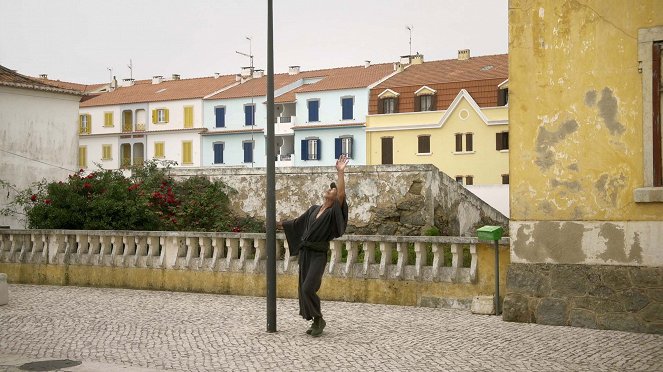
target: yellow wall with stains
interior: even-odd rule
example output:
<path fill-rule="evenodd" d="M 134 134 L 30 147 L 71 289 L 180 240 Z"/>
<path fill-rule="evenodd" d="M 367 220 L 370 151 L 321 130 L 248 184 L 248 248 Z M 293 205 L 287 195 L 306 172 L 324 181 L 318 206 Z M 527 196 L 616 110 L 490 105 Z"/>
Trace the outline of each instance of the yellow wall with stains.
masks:
<path fill-rule="evenodd" d="M 382 164 L 381 146 L 382 137 L 393 137 L 393 164 L 432 164 L 451 177 L 470 175 L 474 177 L 474 184 L 502 184 L 502 174 L 509 174 L 508 151 L 496 151 L 496 133 L 508 131 L 508 107 L 500 107 L 480 109 L 484 116 L 491 124 L 487 124 L 473 105 L 463 96 L 456 105 L 449 108 L 450 112 L 445 119 L 446 110 L 442 111 L 373 115 L 367 117 L 367 164 L 372 165 Z M 456 153 L 455 133 L 473 133 L 473 152 Z M 427 155 L 417 154 L 419 135 L 431 135 L 430 143 L 431 153 Z M 465 137 L 463 137 L 463 149 L 465 149 Z"/>
<path fill-rule="evenodd" d="M 511 201 L 511 220 L 644 221 L 663 221 L 663 203 L 635 203 L 634 190 L 644 185 L 642 111 L 642 77 L 638 70 L 638 29 L 663 25 L 663 3 L 659 0 L 611 1 L 509 0 L 509 62 L 510 70 L 509 93 Z"/>

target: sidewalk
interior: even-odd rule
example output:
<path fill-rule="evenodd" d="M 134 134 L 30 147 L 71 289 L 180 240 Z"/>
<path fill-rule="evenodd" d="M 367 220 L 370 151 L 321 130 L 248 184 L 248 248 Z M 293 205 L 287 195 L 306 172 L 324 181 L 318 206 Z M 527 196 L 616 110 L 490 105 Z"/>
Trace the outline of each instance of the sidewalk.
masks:
<path fill-rule="evenodd" d="M 277 301 L 277 333 L 266 333 L 266 303 L 264 298 L 115 289 L 20 285 L 10 285 L 9 305 L 0 306 L 0 371 L 16 371 L 24 363 L 47 360 L 69 360 L 83 363 L 60 370 L 73 371 L 137 371 L 160 370 L 191 371 L 426 371 L 663 371 L 663 335 L 656 335 L 502 322 L 501 317 L 473 315 L 466 311 L 322 301 L 327 327 L 322 337 L 313 338 L 305 334 L 308 324 L 297 316 L 297 300 L 281 299 Z"/>

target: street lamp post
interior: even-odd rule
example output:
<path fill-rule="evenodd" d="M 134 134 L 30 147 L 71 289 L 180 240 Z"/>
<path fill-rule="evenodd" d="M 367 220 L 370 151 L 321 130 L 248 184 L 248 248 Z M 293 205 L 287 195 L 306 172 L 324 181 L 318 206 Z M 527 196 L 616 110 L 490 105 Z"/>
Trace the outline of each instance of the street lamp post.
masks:
<path fill-rule="evenodd" d="M 266 270 L 267 296 L 267 332 L 276 332 L 276 244 L 276 221 L 275 198 L 275 175 L 274 138 L 274 83 L 273 50 L 273 0 L 268 0 L 267 47 L 267 121 L 266 126 L 267 130 L 266 147 L 266 169 L 267 173 L 266 186 L 266 241 L 267 261 Z"/>

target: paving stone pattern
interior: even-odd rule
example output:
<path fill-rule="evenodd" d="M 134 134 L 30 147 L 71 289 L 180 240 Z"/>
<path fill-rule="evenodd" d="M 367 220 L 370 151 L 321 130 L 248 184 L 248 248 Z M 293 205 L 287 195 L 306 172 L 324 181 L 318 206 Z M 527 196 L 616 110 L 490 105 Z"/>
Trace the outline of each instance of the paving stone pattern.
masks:
<path fill-rule="evenodd" d="M 472 315 L 469 311 L 337 302 L 322 302 L 327 325 L 323 337 L 313 338 L 305 334 L 308 324 L 297 315 L 296 300 L 282 299 L 277 300 L 277 333 L 266 333 L 265 298 L 116 289 L 21 285 L 9 285 L 10 304 L 0 307 L 0 370 L 12 370 L 2 358 L 1 354 L 15 354 L 41 358 L 81 360 L 124 367 L 185 371 L 421 371 L 425 370 L 448 371 L 663 371 L 663 335 L 505 322 L 499 316 Z"/>

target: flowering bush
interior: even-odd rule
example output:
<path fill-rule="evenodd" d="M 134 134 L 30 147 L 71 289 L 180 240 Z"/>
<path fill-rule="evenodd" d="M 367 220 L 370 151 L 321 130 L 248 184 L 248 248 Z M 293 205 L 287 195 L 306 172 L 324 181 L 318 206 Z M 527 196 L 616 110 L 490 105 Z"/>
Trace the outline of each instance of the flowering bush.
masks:
<path fill-rule="evenodd" d="M 28 228 L 53 229 L 127 230 L 228 231 L 241 231 L 256 232 L 263 231 L 263 225 L 260 221 L 236 217 L 230 212 L 228 194 L 231 190 L 220 181 L 211 181 L 200 175 L 179 182 L 168 175 L 169 164 L 146 162 L 145 166 L 135 169 L 131 178 L 124 177 L 120 171 L 102 170 L 85 175 L 83 169 L 71 175 L 66 182 L 39 182 L 24 190 L 17 192 L 15 199 L 10 206 L 15 210 L 4 209 L 3 214 L 25 214 Z M 5 181 L 0 186 L 7 186 Z"/>

